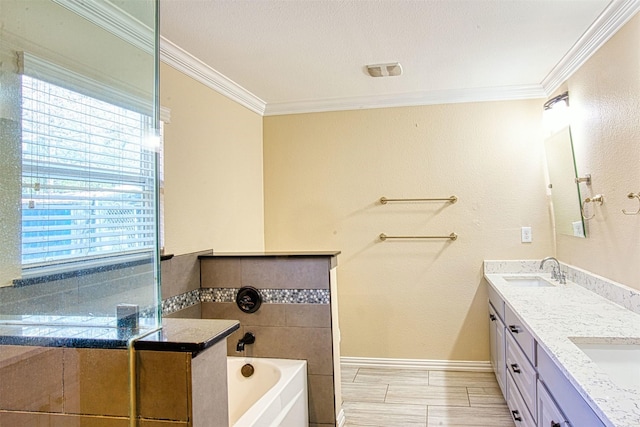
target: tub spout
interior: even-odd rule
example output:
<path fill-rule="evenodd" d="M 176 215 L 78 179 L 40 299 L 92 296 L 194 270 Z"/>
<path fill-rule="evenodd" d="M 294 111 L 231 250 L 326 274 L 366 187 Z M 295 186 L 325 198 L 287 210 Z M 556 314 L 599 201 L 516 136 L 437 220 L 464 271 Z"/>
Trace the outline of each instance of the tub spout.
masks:
<path fill-rule="evenodd" d="M 236 352 L 240 352 L 244 351 L 245 347 L 245 344 L 251 344 L 255 343 L 255 336 L 252 332 L 248 332 L 237 342 Z"/>

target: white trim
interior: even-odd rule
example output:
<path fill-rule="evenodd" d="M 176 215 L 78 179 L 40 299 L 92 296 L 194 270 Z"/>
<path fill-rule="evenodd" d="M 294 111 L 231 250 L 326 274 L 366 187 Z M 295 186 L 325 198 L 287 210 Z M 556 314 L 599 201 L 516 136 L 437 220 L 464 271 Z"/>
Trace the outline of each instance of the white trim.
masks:
<path fill-rule="evenodd" d="M 640 2 L 637 0 L 613 0 L 600 15 L 592 25 L 573 46 L 543 80 L 541 84 L 548 96 L 552 94 L 602 46 L 640 10 Z"/>
<path fill-rule="evenodd" d="M 51 0 L 62 6 L 129 43 L 150 54 L 154 52 L 154 44 L 155 38 L 153 29 L 141 22 L 137 19 L 116 6 L 107 1 L 102 2 L 75 0 Z"/>
<path fill-rule="evenodd" d="M 273 103 L 267 103 L 265 116 L 304 113 L 368 109 L 457 103 L 495 101 L 522 99 L 530 99 L 545 98 L 546 94 L 541 85 L 524 85 L 520 86 L 513 86 L 467 89 L 459 89 L 427 92 L 355 97 L 293 102 Z"/>
<path fill-rule="evenodd" d="M 166 124 L 171 123 L 171 108 L 167 107 L 160 106 L 160 121 L 164 122 Z"/>
<path fill-rule="evenodd" d="M 71 90 L 75 92 L 144 114 L 151 115 L 152 107 L 149 94 L 145 94 L 135 88 L 118 81 L 113 81 L 109 76 L 103 75 L 98 76 L 99 81 L 82 74 L 52 63 L 28 52 L 18 51 L 18 69 L 19 73 Z M 170 111 L 166 108 L 160 112 L 165 114 Z"/>
<path fill-rule="evenodd" d="M 336 422 L 337 427 L 344 427 L 344 426 L 346 423 L 346 418 L 345 413 L 343 408 L 341 408 L 339 412 L 337 417 Z"/>
<path fill-rule="evenodd" d="M 640 0 L 613 0 L 585 33 L 542 81 L 540 85 L 449 90 L 418 93 L 396 94 L 317 100 L 267 103 L 186 51 L 165 38 L 161 36 L 160 45 L 160 60 L 252 111 L 263 116 L 319 112 L 456 103 L 543 98 L 549 96 L 581 66 L 594 53 L 633 16 L 640 10 Z M 109 2 L 87 2 L 79 0 L 52 0 L 73 11 L 126 41 L 148 52 L 152 52 L 152 43 L 153 38 L 149 36 L 150 28 Z"/>
<path fill-rule="evenodd" d="M 258 114 L 264 115 L 266 103 L 261 99 L 215 70 L 197 58 L 165 38 L 161 36 L 160 45 L 160 60 L 171 66 L 177 70 L 193 78 L 199 82 Z"/>
<path fill-rule="evenodd" d="M 266 103 L 256 96 L 164 37 L 160 37 L 160 60 L 199 82 L 256 113 L 264 115 Z M 53 0 L 53 1 L 147 53 L 152 54 L 153 50 L 154 33 L 152 29 L 121 9 L 107 1 L 103 2 L 88 2 L 77 0 Z"/>
<path fill-rule="evenodd" d="M 409 359 L 383 358 L 347 357 L 342 356 L 341 359 L 341 366 L 348 366 L 372 367 L 389 368 L 396 368 L 420 370 L 466 371 L 471 372 L 494 372 L 489 361 L 467 361 L 445 360 Z"/>

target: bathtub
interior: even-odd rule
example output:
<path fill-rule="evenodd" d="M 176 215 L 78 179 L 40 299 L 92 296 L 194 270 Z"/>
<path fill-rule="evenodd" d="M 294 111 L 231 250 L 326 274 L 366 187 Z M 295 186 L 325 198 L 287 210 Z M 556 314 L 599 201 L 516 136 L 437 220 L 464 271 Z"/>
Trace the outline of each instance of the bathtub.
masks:
<path fill-rule="evenodd" d="M 236 427 L 265 427 L 269 426 L 278 427 L 297 427 L 308 426 L 307 369 L 307 362 L 302 360 L 232 357 L 227 357 L 227 367 L 229 410 L 229 426 Z M 245 378 L 241 373 L 241 367 L 249 362 L 255 370 L 252 376 Z"/>

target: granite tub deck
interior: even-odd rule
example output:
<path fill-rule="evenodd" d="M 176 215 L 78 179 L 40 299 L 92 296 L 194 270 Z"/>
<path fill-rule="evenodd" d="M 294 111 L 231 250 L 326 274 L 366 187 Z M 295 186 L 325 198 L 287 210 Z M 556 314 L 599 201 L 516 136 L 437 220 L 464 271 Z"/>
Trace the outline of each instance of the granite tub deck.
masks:
<path fill-rule="evenodd" d="M 129 340 L 139 332 L 128 329 L 119 329 L 115 327 L 115 319 L 109 319 L 68 316 L 27 316 L 32 323 L 19 324 L 16 319 L 12 319 L 13 323 L 0 324 L 0 345 L 12 345 L 52 347 L 118 349 L 127 347 Z M 134 341 L 135 350 L 170 351 L 198 353 L 214 345 L 239 329 L 239 322 L 234 320 L 176 319 L 163 319 L 162 328 L 151 332 Z"/>
<path fill-rule="evenodd" d="M 539 261 L 506 262 L 502 261 L 485 261 L 484 276 L 490 285 L 520 318 L 534 336 L 539 346 L 545 350 L 605 425 L 613 427 L 640 427 L 640 390 L 621 387 L 615 384 L 607 374 L 577 347 L 575 343 L 623 344 L 640 344 L 640 315 L 636 311 L 633 302 L 637 297 L 638 292 L 614 283 L 604 287 L 603 295 L 628 294 L 629 298 L 617 301 L 625 305 L 624 307 L 572 281 L 588 273 L 574 274 L 577 269 L 563 265 L 563 270 L 568 268 L 570 275 L 567 284 L 563 285 L 551 279 L 549 274 L 538 269 Z M 528 288 L 510 285 L 503 275 L 528 277 L 538 275 L 552 282 L 556 286 Z M 590 280 L 603 280 L 593 275 Z"/>

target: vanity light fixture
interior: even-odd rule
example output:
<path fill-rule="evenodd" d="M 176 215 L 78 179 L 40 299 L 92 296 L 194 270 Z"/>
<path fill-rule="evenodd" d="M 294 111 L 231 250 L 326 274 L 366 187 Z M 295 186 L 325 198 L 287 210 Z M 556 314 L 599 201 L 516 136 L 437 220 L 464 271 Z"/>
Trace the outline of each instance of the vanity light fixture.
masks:
<path fill-rule="evenodd" d="M 554 106 L 559 103 L 564 103 L 565 108 L 569 106 L 569 98 L 568 91 L 557 96 L 552 98 L 545 103 L 544 106 L 544 110 L 549 110 L 556 107 Z"/>
<path fill-rule="evenodd" d="M 367 65 L 366 67 L 367 73 L 372 77 L 385 77 L 398 76 L 402 74 L 402 67 L 400 63 L 396 62 L 394 63 L 377 64 Z"/>
<path fill-rule="evenodd" d="M 567 91 L 548 100 L 543 107 L 544 111 L 543 115 L 544 125 L 549 134 L 552 134 L 560 130 L 569 125 L 569 95 Z"/>

